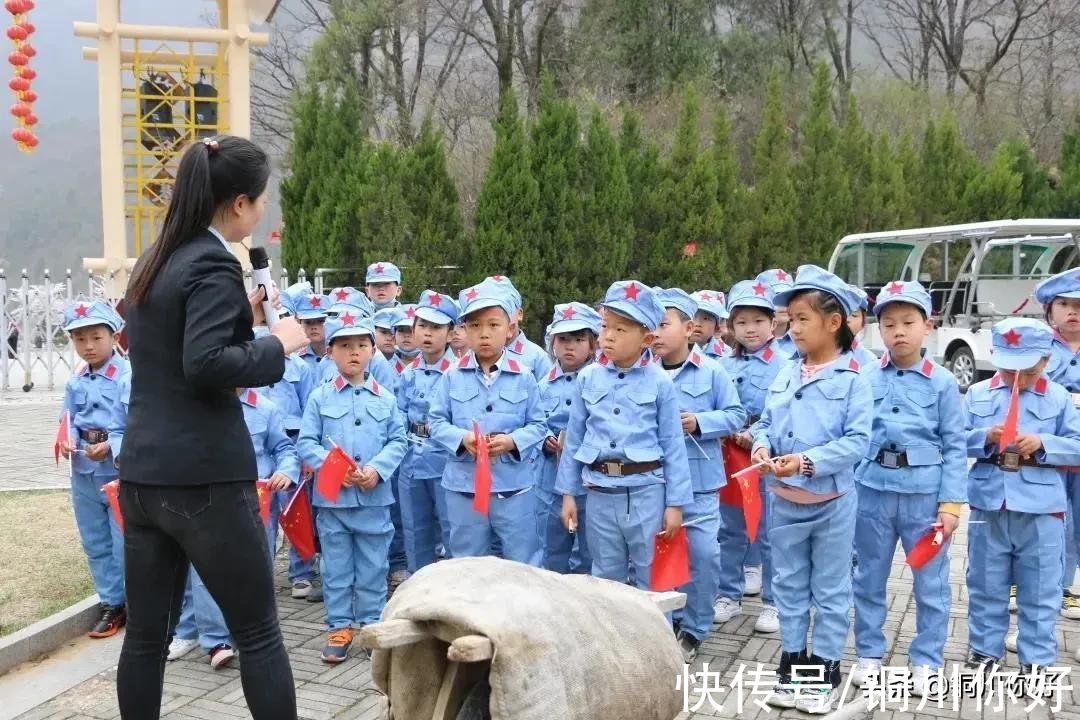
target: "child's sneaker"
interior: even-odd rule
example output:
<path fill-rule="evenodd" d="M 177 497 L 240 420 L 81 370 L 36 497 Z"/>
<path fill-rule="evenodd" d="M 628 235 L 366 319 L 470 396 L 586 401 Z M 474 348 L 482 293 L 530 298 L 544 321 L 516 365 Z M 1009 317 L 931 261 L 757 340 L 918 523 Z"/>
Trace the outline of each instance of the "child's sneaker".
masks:
<path fill-rule="evenodd" d="M 297 599 L 308 598 L 312 591 L 312 583 L 307 580 L 298 580 L 292 584 L 291 597 Z"/>
<path fill-rule="evenodd" d="M 216 646 L 210 651 L 209 663 L 213 670 L 218 670 L 229 665 L 236 655 L 235 651 L 230 645 L 222 643 Z"/>
<path fill-rule="evenodd" d="M 762 609 L 755 623 L 754 630 L 760 633 L 775 633 L 779 631 L 779 621 L 777 609 L 773 605 L 764 604 Z"/>
<path fill-rule="evenodd" d="M 124 605 L 114 606 L 103 605 L 101 607 L 101 614 L 97 622 L 88 634 L 89 637 L 97 639 L 110 637 L 116 635 L 119 631 L 126 623 L 126 611 Z"/>
<path fill-rule="evenodd" d="M 756 596 L 760 594 L 762 590 L 762 568 L 759 566 L 752 566 L 744 569 L 744 596 Z"/>
<path fill-rule="evenodd" d="M 1004 643 L 1006 650 L 1015 653 L 1017 652 L 1018 632 L 1017 630 L 1013 630 L 1008 632 L 1005 638 Z"/>
<path fill-rule="evenodd" d="M 688 633 L 680 630 L 677 639 L 684 663 L 688 665 L 694 662 L 698 654 L 701 643 L 701 641 Z"/>
<path fill-rule="evenodd" d="M 167 659 L 169 661 L 174 661 L 182 657 L 200 645 L 197 639 L 188 639 L 175 637 L 169 645 Z"/>
<path fill-rule="evenodd" d="M 822 666 L 824 671 L 823 682 L 819 682 L 815 679 L 807 683 L 807 687 L 802 690 L 795 706 L 797 710 L 810 714 L 824 715 L 830 713 L 842 695 L 840 676 L 840 661 L 828 661 L 815 656 L 810 657 L 808 664 Z"/>
<path fill-rule="evenodd" d="M 1080 597 L 1073 594 L 1068 590 L 1064 590 L 1061 609 L 1060 613 L 1062 617 L 1075 620 L 1080 618 Z"/>
<path fill-rule="evenodd" d="M 968 672 L 977 673 L 984 675 L 988 675 L 992 669 L 999 668 L 1002 666 L 1002 659 L 982 654 L 972 650 L 969 653 L 965 662 L 965 668 Z"/>
<path fill-rule="evenodd" d="M 770 706 L 787 709 L 796 708 L 796 688 L 797 682 L 792 675 L 792 667 L 804 665 L 807 661 L 805 650 L 797 652 L 782 652 L 777 674 L 778 680 L 772 691 L 766 699 L 766 703 Z"/>
<path fill-rule="evenodd" d="M 948 682 L 940 670 L 933 670 L 927 666 L 918 666 L 912 673 L 912 694 L 916 697 L 934 700 L 945 697 L 948 687 Z"/>
<path fill-rule="evenodd" d="M 341 663 L 348 659 L 348 654 L 353 638 L 353 633 L 352 629 L 347 627 L 329 632 L 328 641 L 322 652 L 322 659 L 325 663 L 332 664 Z"/>
<path fill-rule="evenodd" d="M 321 584 L 313 583 L 309 594 L 306 598 L 307 603 L 318 603 L 323 602 L 324 598 Z"/>
<path fill-rule="evenodd" d="M 872 680 L 876 682 L 880 680 L 880 675 L 882 664 L 880 658 L 867 658 L 859 657 L 850 675 L 851 683 L 857 687 L 862 687 Z"/>
<path fill-rule="evenodd" d="M 741 614 L 741 603 L 726 597 L 719 597 L 715 603 L 714 608 L 715 613 L 714 618 L 714 624 L 721 624 L 725 623 Z"/>
<path fill-rule="evenodd" d="M 1009 602 L 1008 606 L 1010 612 L 1017 612 L 1018 607 L 1017 602 L 1017 585 L 1011 585 L 1009 592 Z"/>

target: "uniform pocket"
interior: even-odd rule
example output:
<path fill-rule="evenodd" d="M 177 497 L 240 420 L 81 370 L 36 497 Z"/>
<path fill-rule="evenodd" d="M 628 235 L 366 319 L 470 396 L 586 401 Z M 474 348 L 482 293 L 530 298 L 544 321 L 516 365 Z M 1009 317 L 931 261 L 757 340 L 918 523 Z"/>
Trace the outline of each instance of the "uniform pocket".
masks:
<path fill-rule="evenodd" d="M 971 401 L 968 406 L 971 414 L 977 417 L 987 418 L 993 416 L 995 412 L 994 404 L 992 400 Z"/>
<path fill-rule="evenodd" d="M 527 390 L 519 388 L 509 388 L 501 391 L 499 395 L 501 399 L 514 405 L 520 404 L 526 400 L 528 396 Z"/>
<path fill-rule="evenodd" d="M 628 397 L 636 404 L 641 405 L 655 404 L 657 397 L 657 393 L 644 390 L 636 390 L 627 393 Z"/>
<path fill-rule="evenodd" d="M 912 391 L 908 391 L 906 394 L 907 399 L 913 404 L 921 408 L 928 408 L 935 404 L 937 397 L 928 393 L 923 393 Z"/>
<path fill-rule="evenodd" d="M 706 384 L 685 384 L 677 386 L 680 391 L 685 394 L 695 398 L 702 396 L 710 390 L 710 386 Z"/>
<path fill-rule="evenodd" d="M 463 403 L 467 403 L 478 395 L 478 388 L 462 387 L 456 387 L 449 390 L 449 395 L 454 402 Z"/>
<path fill-rule="evenodd" d="M 391 411 L 389 407 L 380 403 L 368 403 L 365 408 L 367 414 L 377 421 L 385 421 L 389 416 Z"/>
<path fill-rule="evenodd" d="M 608 394 L 608 390 L 604 388 L 600 388 L 598 389 L 591 389 L 583 390 L 581 394 L 585 403 L 590 406 L 594 406 L 600 403 Z"/>

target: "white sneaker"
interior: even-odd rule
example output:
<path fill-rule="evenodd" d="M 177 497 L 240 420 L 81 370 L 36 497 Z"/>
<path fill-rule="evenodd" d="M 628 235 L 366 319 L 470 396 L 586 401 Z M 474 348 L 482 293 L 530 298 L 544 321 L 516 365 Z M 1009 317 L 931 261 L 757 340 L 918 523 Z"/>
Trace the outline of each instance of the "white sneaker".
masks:
<path fill-rule="evenodd" d="M 1018 630 L 1011 630 L 1005 637 L 1004 643 L 1006 650 L 1015 653 L 1017 652 Z"/>
<path fill-rule="evenodd" d="M 719 597 L 714 606 L 715 615 L 714 618 L 714 624 L 721 624 L 725 623 L 741 614 L 741 603 L 726 597 Z"/>
<path fill-rule="evenodd" d="M 918 666 L 912 673 L 912 694 L 916 697 L 934 699 L 944 697 L 948 687 L 948 682 L 940 670 L 934 670 L 926 666 Z"/>
<path fill-rule="evenodd" d="M 754 630 L 760 633 L 774 633 L 778 632 L 780 627 L 777 609 L 773 605 L 764 604 L 762 608 L 761 612 L 755 623 Z"/>
<path fill-rule="evenodd" d="M 860 657 L 852 670 L 850 675 L 851 683 L 858 687 L 862 687 L 869 682 L 872 678 L 879 682 L 882 664 L 880 658 L 864 658 Z"/>
<path fill-rule="evenodd" d="M 832 711 L 833 707 L 841 699 L 841 692 L 840 688 L 818 689 L 803 690 L 795 705 L 797 710 L 810 714 L 825 715 Z"/>
<path fill-rule="evenodd" d="M 783 685 L 777 684 L 769 695 L 767 696 L 766 703 L 771 706 L 784 709 L 790 709 L 796 707 L 795 685 Z"/>
<path fill-rule="evenodd" d="M 230 646 L 226 644 L 220 644 L 210 651 L 209 663 L 213 669 L 217 670 L 228 665 L 236 655 L 235 650 Z"/>
<path fill-rule="evenodd" d="M 309 580 L 300 580 L 293 583 L 291 591 L 291 597 L 297 599 L 306 598 L 311 594 L 312 584 Z"/>
<path fill-rule="evenodd" d="M 187 639 L 175 637 L 169 645 L 167 659 L 169 661 L 174 661 L 182 657 L 200 645 L 197 639 Z"/>
<path fill-rule="evenodd" d="M 758 565 L 744 568 L 744 596 L 756 596 L 760 594 L 762 589 L 762 568 Z"/>

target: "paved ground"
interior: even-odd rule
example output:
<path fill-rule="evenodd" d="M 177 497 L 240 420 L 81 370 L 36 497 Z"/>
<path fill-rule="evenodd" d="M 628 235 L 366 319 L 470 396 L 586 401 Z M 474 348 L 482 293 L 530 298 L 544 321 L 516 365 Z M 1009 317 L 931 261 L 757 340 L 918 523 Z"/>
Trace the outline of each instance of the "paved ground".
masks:
<path fill-rule="evenodd" d="M 279 575 L 279 612 L 296 680 L 300 717 L 313 719 L 374 720 L 386 717 L 383 701 L 371 684 L 369 664 L 361 655 L 335 668 L 321 664 L 318 655 L 325 640 L 323 606 L 290 599 L 285 578 Z M 27 397 L 0 396 L 0 431 L 13 440 L 0 446 L 0 487 L 44 486 L 64 483 L 64 475 L 53 470 L 51 448 L 58 399 L 34 393 Z M 167 667 L 163 718 L 199 720 L 248 717 L 236 668 L 214 671 L 198 651 Z M 720 687 L 730 683 L 741 663 L 752 670 L 758 662 L 773 670 L 779 656 L 779 637 L 755 635 L 752 628 L 760 605 L 756 599 L 746 600 L 743 615 L 716 629 L 703 646 L 700 661 L 721 674 Z M 101 673 L 20 716 L 21 720 L 65 719 L 69 718 L 109 720 L 118 717 L 114 688 L 115 668 Z M 906 665 L 906 648 L 914 634 L 915 620 L 910 571 L 898 556 L 889 587 L 891 602 L 885 629 L 891 650 L 885 663 L 894 667 Z M 951 550 L 953 605 L 946 654 L 946 663 L 961 662 L 966 651 L 967 596 L 964 586 L 966 534 L 962 528 Z M 903 712 L 898 702 L 873 715 L 883 720 L 904 720 L 917 717 L 960 717 L 967 720 L 1014 717 L 1047 717 L 1044 709 L 1029 713 L 1020 705 L 1007 706 L 1006 711 L 979 710 L 973 701 L 966 701 L 960 710 L 930 707 L 917 711 L 914 704 Z M 716 692 L 695 711 L 685 718 L 730 717 L 808 717 L 794 711 L 767 711 L 757 708 L 748 695 L 741 713 L 736 706 L 736 692 Z M 1072 667 L 1071 682 L 1080 686 L 1080 668 L 1071 658 L 1080 645 L 1080 621 L 1061 620 L 1058 625 L 1059 663 Z M 1062 710 L 1054 715 L 1060 720 L 1080 720 L 1080 692 L 1065 695 Z M 1016 655 L 1009 655 L 1010 669 L 1016 669 Z M 690 705 L 697 703 L 699 696 L 691 694 Z M 625 720 L 618 718 L 599 718 L 595 720 Z M 852 651 L 844 659 L 854 661 Z"/>

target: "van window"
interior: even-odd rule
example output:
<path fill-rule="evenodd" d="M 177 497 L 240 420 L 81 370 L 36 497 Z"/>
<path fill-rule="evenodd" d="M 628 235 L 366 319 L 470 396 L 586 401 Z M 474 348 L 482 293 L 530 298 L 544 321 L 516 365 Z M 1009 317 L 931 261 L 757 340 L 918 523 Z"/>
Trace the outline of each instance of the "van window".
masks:
<path fill-rule="evenodd" d="M 848 283 L 858 284 L 858 257 L 860 248 L 864 254 L 864 271 L 863 286 L 880 285 L 897 279 L 913 280 L 909 277 L 901 277 L 908 259 L 913 250 L 914 245 L 903 243 L 873 242 L 854 243 L 843 248 L 837 257 L 833 272 Z"/>
<path fill-rule="evenodd" d="M 984 257 L 980 269 L 980 277 L 1012 277 L 1017 275 L 1013 266 L 1015 245 L 994 246 Z M 1034 270 L 1036 263 L 1047 249 L 1046 245 L 1022 244 L 1019 249 L 1020 253 L 1019 275 L 1023 276 L 1030 275 Z"/>

